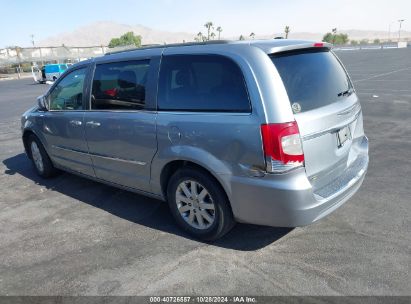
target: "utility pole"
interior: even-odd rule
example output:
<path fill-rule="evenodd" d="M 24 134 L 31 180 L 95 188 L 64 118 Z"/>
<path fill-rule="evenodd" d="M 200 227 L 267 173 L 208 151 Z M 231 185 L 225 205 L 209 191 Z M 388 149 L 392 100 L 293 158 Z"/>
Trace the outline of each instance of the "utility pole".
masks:
<path fill-rule="evenodd" d="M 30 37 L 31 37 L 31 41 L 33 48 L 35 46 L 34 35 L 35 34 L 31 34 Z"/>
<path fill-rule="evenodd" d="M 20 51 L 21 51 L 19 47 L 16 46 L 15 49 L 18 62 L 18 66 L 17 70 L 18 74 L 18 79 L 22 78 L 21 77 L 21 64 Z"/>
<path fill-rule="evenodd" d="M 42 66 L 44 66 L 44 61 L 42 55 L 42 51 L 41 47 L 39 47 L 40 59 L 42 63 Z"/>
<path fill-rule="evenodd" d="M 388 39 L 389 43 L 391 39 L 391 27 L 393 23 L 394 25 L 395 21 L 393 21 L 389 23 L 388 32 Z"/>
<path fill-rule="evenodd" d="M 398 19 L 399 25 L 399 31 L 398 35 L 399 39 L 398 37 L 398 42 L 400 42 L 401 36 L 401 26 L 403 21 L 404 23 L 405 19 L 400 19 L 399 21 Z"/>

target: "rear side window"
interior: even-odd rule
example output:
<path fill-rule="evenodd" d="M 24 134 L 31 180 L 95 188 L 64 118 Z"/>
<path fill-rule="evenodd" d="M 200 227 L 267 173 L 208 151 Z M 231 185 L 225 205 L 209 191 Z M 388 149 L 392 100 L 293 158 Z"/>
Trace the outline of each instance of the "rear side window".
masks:
<path fill-rule="evenodd" d="M 91 104 L 91 109 L 104 110 L 134 110 L 143 109 L 145 105 L 145 88 L 148 76 L 149 68 L 149 60 L 144 60 L 140 61 L 133 61 L 117 62 L 97 65 L 95 69 L 92 87 Z"/>
<path fill-rule="evenodd" d="M 231 60 L 225 57 L 216 55 L 175 55 L 163 57 L 160 71 L 158 101 L 158 107 L 160 110 L 179 111 L 207 111 L 250 112 L 250 104 L 243 75 L 239 67 Z"/>
<path fill-rule="evenodd" d="M 333 53 L 327 50 L 322 49 L 318 50 L 309 50 L 272 55 L 271 58 L 277 69 L 282 79 L 294 110 L 303 112 L 325 106 L 338 101 L 350 94 L 352 86 L 345 71 Z"/>

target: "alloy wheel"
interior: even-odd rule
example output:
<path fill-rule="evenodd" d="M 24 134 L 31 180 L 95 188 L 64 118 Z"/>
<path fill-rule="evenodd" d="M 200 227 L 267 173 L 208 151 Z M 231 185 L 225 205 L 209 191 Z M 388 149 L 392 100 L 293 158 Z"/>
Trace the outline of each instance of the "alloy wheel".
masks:
<path fill-rule="evenodd" d="M 32 140 L 31 145 L 31 155 L 34 163 L 39 172 L 41 172 L 41 174 L 44 170 L 44 166 L 42 156 L 39 148 L 36 142 Z"/>
<path fill-rule="evenodd" d="M 216 215 L 215 210 L 215 205 L 209 191 L 204 186 L 197 182 L 192 180 L 186 180 L 179 184 L 176 191 L 176 202 L 178 210 L 183 219 L 193 228 L 204 230 L 209 228 L 214 223 Z"/>

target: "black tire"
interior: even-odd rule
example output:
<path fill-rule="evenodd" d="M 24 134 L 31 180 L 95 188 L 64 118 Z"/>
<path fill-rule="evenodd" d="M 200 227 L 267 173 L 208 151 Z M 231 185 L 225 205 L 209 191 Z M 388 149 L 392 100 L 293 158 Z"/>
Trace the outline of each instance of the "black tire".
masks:
<path fill-rule="evenodd" d="M 226 195 L 220 184 L 211 176 L 207 172 L 193 168 L 188 167 L 177 170 L 171 177 L 168 183 L 167 192 L 167 200 L 172 214 L 179 226 L 184 230 L 194 237 L 206 241 L 210 241 L 218 239 L 231 230 L 235 223 L 231 209 Z M 209 193 L 208 197 L 214 206 L 214 208 L 211 212 L 214 219 L 208 228 L 204 229 L 198 229 L 189 224 L 184 218 L 182 214 L 180 214 L 176 197 L 179 185 L 184 182 L 188 182 L 189 181 L 195 181 Z M 199 208 L 203 211 L 195 210 L 198 212 L 204 212 L 204 209 Z M 191 213 L 193 211 L 187 211 L 185 214 Z M 194 220 L 198 222 L 197 218 Z"/>
<path fill-rule="evenodd" d="M 27 140 L 27 143 L 28 153 L 30 153 L 30 158 L 32 162 L 32 164 L 36 172 L 40 177 L 44 178 L 48 178 L 53 176 L 57 173 L 57 169 L 55 169 L 48 155 L 40 141 L 35 135 L 30 135 Z M 33 157 L 32 150 L 32 145 L 33 141 L 37 146 L 41 156 L 41 160 L 43 165 L 43 169 L 42 170 L 37 166 Z"/>

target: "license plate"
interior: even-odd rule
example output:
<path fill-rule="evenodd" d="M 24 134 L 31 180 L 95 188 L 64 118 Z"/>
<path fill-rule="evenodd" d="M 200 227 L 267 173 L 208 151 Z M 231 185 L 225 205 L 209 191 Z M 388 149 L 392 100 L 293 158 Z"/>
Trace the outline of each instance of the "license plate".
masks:
<path fill-rule="evenodd" d="M 350 130 L 348 126 L 345 127 L 341 129 L 336 133 L 337 135 L 337 144 L 338 148 L 341 148 L 347 140 L 351 139 L 351 135 Z"/>

